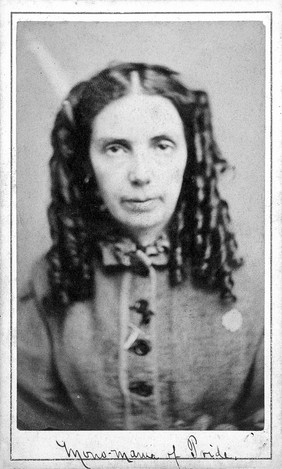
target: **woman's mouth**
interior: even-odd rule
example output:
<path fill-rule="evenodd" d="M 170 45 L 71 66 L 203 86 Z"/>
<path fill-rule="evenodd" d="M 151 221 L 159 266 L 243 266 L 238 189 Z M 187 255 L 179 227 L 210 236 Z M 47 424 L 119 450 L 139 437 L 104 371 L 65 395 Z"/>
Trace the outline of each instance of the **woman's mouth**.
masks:
<path fill-rule="evenodd" d="M 122 203 L 127 210 L 137 212 L 145 212 L 153 210 L 158 204 L 160 199 L 158 198 L 160 197 L 154 197 L 152 198 L 141 199 L 137 198 L 124 199 L 123 198 Z"/>

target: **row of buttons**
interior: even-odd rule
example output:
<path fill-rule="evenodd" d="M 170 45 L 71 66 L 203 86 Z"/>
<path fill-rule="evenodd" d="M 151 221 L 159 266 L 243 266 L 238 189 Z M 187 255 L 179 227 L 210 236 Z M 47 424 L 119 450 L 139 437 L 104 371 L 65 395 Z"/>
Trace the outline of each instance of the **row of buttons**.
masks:
<path fill-rule="evenodd" d="M 140 299 L 129 309 L 134 310 L 138 313 L 141 314 L 142 318 L 139 326 L 148 326 L 150 322 L 151 317 L 154 313 L 149 309 L 149 305 L 148 300 Z M 153 392 L 153 386 L 149 384 L 144 381 L 134 381 L 130 383 L 129 387 L 129 391 L 143 397 L 149 397 Z M 140 356 L 144 356 L 148 354 L 151 350 L 151 343 L 147 340 L 143 338 L 137 338 L 134 342 L 130 348 L 134 353 Z"/>

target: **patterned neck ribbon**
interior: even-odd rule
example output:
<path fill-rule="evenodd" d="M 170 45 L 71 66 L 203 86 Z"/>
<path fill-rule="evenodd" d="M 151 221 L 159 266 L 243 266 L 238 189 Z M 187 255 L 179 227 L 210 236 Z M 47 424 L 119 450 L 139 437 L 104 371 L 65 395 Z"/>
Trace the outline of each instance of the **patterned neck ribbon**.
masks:
<path fill-rule="evenodd" d="M 167 265 L 169 259 L 170 243 L 168 238 L 164 233 L 158 237 L 154 243 L 143 247 L 138 245 L 128 238 L 123 238 L 114 243 L 104 241 L 99 243 L 102 255 L 102 261 L 104 266 L 122 265 L 126 267 L 131 267 L 138 270 L 138 267 L 145 266 L 140 257 L 137 253 L 143 252 L 147 258 L 149 258 L 151 265 L 158 266 Z"/>

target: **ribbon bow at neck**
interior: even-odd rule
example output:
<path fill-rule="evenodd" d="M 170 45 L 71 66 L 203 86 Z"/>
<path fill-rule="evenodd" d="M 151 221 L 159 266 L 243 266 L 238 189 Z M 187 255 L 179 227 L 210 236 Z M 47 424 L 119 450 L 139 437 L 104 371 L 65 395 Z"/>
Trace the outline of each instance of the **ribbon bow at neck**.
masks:
<path fill-rule="evenodd" d="M 101 249 L 103 265 L 106 266 L 122 265 L 128 267 L 138 268 L 140 266 L 145 266 L 147 271 L 149 265 L 154 265 L 159 266 L 168 264 L 170 243 L 166 235 L 161 235 L 153 244 L 143 247 L 137 246 L 134 242 L 127 238 L 123 238 L 115 243 L 101 241 L 99 244 Z"/>

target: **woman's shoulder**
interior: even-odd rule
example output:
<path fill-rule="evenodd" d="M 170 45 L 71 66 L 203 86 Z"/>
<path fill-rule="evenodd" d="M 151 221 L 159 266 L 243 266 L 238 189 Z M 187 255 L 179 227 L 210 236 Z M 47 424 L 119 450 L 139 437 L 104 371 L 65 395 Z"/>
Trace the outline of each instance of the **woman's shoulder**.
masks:
<path fill-rule="evenodd" d="M 189 311 L 189 316 L 195 319 L 201 317 L 211 328 L 214 324 L 221 323 L 228 328 L 231 322 L 237 322 L 239 326 L 242 320 L 247 334 L 254 332 L 257 337 L 262 336 L 264 325 L 264 303 L 265 292 L 264 265 L 262 260 L 252 260 L 246 259 L 243 265 L 234 271 L 233 278 L 234 283 L 233 292 L 236 298 L 236 302 L 231 302 L 225 301 L 220 298 L 220 292 L 200 287 L 192 281 L 191 275 L 189 275 L 183 285 L 176 289 L 175 299 L 175 303 L 179 311 Z"/>
<path fill-rule="evenodd" d="M 34 262 L 31 268 L 29 275 L 27 279 L 23 284 L 19 291 L 18 295 L 19 301 L 26 301 L 31 298 L 36 298 L 40 303 L 44 297 L 47 296 L 50 289 L 49 283 L 48 266 L 48 262 L 45 256 L 43 255 Z"/>
<path fill-rule="evenodd" d="M 264 305 L 265 289 L 265 273 L 264 262 L 260 259 L 250 259 L 245 259 L 244 265 L 235 271 L 233 275 L 234 281 L 234 291 L 239 302 L 250 303 L 257 307 L 258 309 L 263 310 Z"/>
<path fill-rule="evenodd" d="M 18 333 L 19 347 L 28 347 L 27 342 L 43 347 L 47 340 L 47 330 L 42 307 L 43 299 L 48 293 L 49 289 L 48 274 L 48 263 L 44 256 L 43 256 L 35 262 L 32 267 L 28 279 L 18 292 L 17 313 L 17 329 Z"/>

